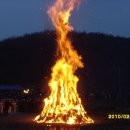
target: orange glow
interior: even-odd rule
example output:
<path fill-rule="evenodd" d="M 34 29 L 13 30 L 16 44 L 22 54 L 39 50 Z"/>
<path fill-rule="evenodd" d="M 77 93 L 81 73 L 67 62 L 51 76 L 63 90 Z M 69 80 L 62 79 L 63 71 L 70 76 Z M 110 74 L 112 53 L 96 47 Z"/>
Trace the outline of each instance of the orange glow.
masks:
<path fill-rule="evenodd" d="M 48 11 L 48 14 L 53 24 L 56 29 L 57 37 L 57 45 L 58 43 L 57 50 L 57 55 L 58 53 L 56 64 L 52 67 L 52 71 L 51 78 L 48 85 L 49 85 L 51 89 L 51 93 L 49 97 L 45 99 L 44 98 L 45 105 L 40 115 L 39 115 L 34 119 L 39 123 L 54 123 L 73 124 L 74 124 L 94 123 L 94 121 L 89 117 L 88 117 L 81 103 L 81 100 L 77 92 L 77 83 L 79 79 L 78 78 L 75 74 L 75 71 L 79 68 L 83 68 L 82 57 L 78 55 L 77 51 L 75 50 L 74 49 L 69 38 L 67 36 L 69 32 L 73 29 L 70 25 L 69 23 L 69 19 L 74 8 L 75 7 L 79 4 L 79 0 L 55 0 L 55 4 L 51 6 Z"/>

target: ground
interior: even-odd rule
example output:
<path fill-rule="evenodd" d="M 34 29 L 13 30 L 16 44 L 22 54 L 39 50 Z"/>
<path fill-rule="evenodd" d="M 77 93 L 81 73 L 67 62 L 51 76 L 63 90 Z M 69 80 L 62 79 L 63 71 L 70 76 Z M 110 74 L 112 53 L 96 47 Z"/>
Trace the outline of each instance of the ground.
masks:
<path fill-rule="evenodd" d="M 33 121 L 33 120 L 36 115 L 37 114 L 30 114 L 16 113 L 18 114 L 1 115 L 0 116 L 0 130 L 87 130 L 102 130 L 100 129 L 107 130 L 130 130 L 130 120 L 110 120 L 108 119 L 104 116 L 98 117 L 100 116 L 95 116 L 91 115 L 95 121 L 95 124 L 88 125 L 84 126 L 62 126 L 64 125 L 57 126 L 59 125 L 48 126 L 44 124 L 38 124 Z"/>

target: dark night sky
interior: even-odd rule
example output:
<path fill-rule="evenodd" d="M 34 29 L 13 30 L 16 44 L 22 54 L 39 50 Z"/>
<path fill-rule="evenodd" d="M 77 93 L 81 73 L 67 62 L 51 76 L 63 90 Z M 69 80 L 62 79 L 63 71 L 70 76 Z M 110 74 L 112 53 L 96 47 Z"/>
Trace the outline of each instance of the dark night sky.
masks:
<path fill-rule="evenodd" d="M 97 32 L 105 33 L 110 34 L 122 36 L 126 37 L 130 37 L 130 26 L 129 28 L 130 22 L 130 0 L 81 0 L 81 4 L 79 8 L 75 10 L 71 18 L 71 23 L 74 27 L 76 31 Z M 46 12 L 49 6 L 54 0 L 0 0 L 0 40 L 6 39 L 6 38 L 14 36 L 18 36 L 23 35 L 27 33 L 30 33 L 42 31 L 46 29 L 51 29 L 52 25 L 48 17 Z"/>

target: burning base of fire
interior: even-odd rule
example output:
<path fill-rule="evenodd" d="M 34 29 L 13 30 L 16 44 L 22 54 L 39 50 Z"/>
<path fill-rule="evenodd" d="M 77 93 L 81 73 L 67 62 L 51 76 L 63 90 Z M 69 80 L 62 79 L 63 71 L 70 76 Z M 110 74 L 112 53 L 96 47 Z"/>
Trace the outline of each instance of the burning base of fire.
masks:
<path fill-rule="evenodd" d="M 59 116 L 59 118 L 60 120 L 56 120 L 55 119 L 55 118 L 52 117 L 48 118 L 48 121 L 43 121 L 42 118 L 40 120 L 40 116 L 37 116 L 35 120 L 37 120 L 37 123 L 44 123 L 48 126 L 50 126 L 55 125 L 53 126 L 58 125 L 73 125 L 77 126 L 80 125 L 84 125 L 92 123 L 94 123 L 94 121 L 90 118 L 89 117 L 87 118 L 83 121 L 81 121 L 80 116 L 78 121 L 78 119 L 74 120 L 74 119 L 70 117 L 68 121 L 64 120 L 61 120 L 62 119 L 64 119 L 64 116 L 60 115 L 62 116 Z M 53 120 L 53 118 L 54 119 L 54 123 Z"/>
<path fill-rule="evenodd" d="M 69 18 L 75 6 L 79 5 L 79 0 L 56 0 L 54 4 L 54 5 L 49 8 L 48 13 L 50 17 L 52 22 L 56 29 L 58 47 L 57 45 L 57 59 L 56 63 L 52 68 L 51 80 L 49 81 L 49 85 L 51 90 L 51 94 L 48 98 L 44 99 L 45 105 L 41 114 L 36 117 L 35 119 L 38 123 L 57 124 L 79 124 L 94 123 L 94 121 L 88 116 L 81 103 L 81 99 L 79 97 L 77 90 L 77 83 L 79 79 L 78 78 L 75 74 L 75 71 L 79 68 L 83 68 L 84 66 L 82 62 L 82 57 L 78 55 L 77 51 L 75 50 L 74 49 L 69 38 L 68 37 L 68 33 L 73 29 L 71 25 L 70 27 L 69 20 Z"/>

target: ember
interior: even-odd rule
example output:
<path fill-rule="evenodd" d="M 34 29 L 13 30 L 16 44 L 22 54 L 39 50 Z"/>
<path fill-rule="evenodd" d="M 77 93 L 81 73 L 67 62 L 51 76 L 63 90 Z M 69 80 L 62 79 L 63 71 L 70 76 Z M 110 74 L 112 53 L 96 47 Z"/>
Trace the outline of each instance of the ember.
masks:
<path fill-rule="evenodd" d="M 77 83 L 79 79 L 78 78 L 75 74 L 75 71 L 79 68 L 83 68 L 84 66 L 81 60 L 82 58 L 83 57 L 79 56 L 77 52 L 73 47 L 70 40 L 67 36 L 68 33 L 72 30 L 73 30 L 72 26 L 70 26 L 69 21 L 69 19 L 74 8 L 79 5 L 79 0 L 56 0 L 54 4 L 49 8 L 48 13 L 49 17 L 50 17 L 53 24 L 56 29 L 57 37 L 57 43 L 58 45 L 57 50 L 57 54 L 58 54 L 56 63 L 52 68 L 51 80 L 49 81 L 49 85 L 51 89 L 51 93 L 49 97 L 45 99 L 44 98 L 45 105 L 41 114 L 36 117 L 35 120 L 39 123 L 48 123 L 79 124 L 94 123 L 94 121 L 89 117 L 88 116 L 83 107 L 81 103 L 81 100 L 77 92 Z"/>

